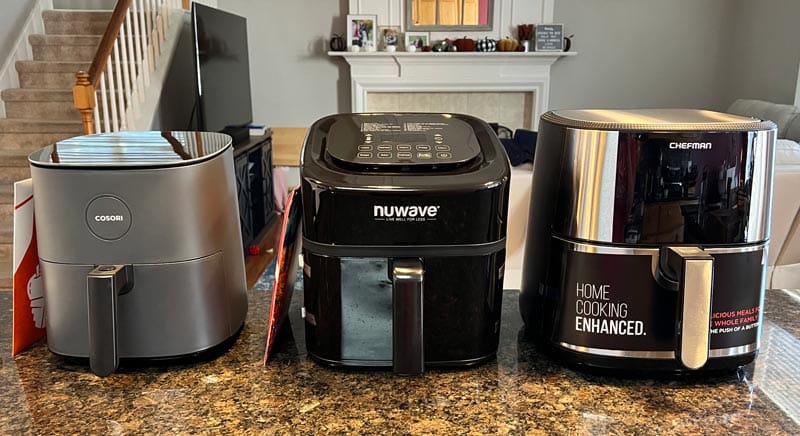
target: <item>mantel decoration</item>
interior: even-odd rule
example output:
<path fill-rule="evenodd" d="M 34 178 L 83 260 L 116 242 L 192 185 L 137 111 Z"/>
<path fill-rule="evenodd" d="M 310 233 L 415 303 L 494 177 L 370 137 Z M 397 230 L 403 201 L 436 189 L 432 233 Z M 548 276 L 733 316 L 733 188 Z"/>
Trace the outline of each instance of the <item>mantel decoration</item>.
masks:
<path fill-rule="evenodd" d="M 419 51 L 423 51 L 423 48 L 430 45 L 428 32 L 405 32 L 405 43 L 406 51 L 411 52 Z"/>
<path fill-rule="evenodd" d="M 349 51 L 375 51 L 377 47 L 377 38 L 376 31 L 377 15 L 347 15 L 348 30 L 347 45 Z"/>
<path fill-rule="evenodd" d="M 394 52 L 399 44 L 400 40 L 400 34 L 399 27 L 393 26 L 389 26 L 381 28 L 381 32 L 383 45 L 385 51 L 390 52 Z"/>

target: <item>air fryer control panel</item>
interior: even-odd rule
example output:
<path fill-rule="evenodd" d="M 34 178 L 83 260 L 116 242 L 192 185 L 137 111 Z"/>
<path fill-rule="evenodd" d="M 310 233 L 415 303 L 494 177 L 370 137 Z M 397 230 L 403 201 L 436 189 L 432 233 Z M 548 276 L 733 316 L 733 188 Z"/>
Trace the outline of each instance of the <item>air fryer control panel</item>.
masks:
<path fill-rule="evenodd" d="M 443 115 L 389 114 L 378 115 L 355 115 L 339 120 L 330 130 L 327 142 L 326 151 L 331 158 L 341 163 L 375 168 L 405 166 L 457 166 L 470 162 L 480 154 L 480 147 L 473 130 L 466 122 Z"/>

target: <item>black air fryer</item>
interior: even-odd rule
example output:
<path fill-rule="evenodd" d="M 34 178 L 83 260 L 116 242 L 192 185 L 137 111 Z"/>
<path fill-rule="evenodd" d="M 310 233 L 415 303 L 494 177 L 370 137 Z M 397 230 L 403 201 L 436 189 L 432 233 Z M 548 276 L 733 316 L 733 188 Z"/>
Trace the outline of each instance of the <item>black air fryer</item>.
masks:
<path fill-rule="evenodd" d="M 771 122 L 708 111 L 668 109 L 660 110 L 572 110 L 549 112 L 542 116 L 534 166 L 531 204 L 520 305 L 529 332 L 537 336 L 554 354 L 571 363 L 618 370 L 689 371 L 735 368 L 756 358 L 761 327 L 771 203 L 775 125 Z"/>
<path fill-rule="evenodd" d="M 324 117 L 311 127 L 302 152 L 301 171 L 304 218 L 303 229 L 304 286 L 307 351 L 315 360 L 332 366 L 391 367 L 399 374 L 415 374 L 434 366 L 471 366 L 493 358 L 497 350 L 500 321 L 510 169 L 507 157 L 489 125 L 473 117 L 447 114 L 346 114 Z"/>

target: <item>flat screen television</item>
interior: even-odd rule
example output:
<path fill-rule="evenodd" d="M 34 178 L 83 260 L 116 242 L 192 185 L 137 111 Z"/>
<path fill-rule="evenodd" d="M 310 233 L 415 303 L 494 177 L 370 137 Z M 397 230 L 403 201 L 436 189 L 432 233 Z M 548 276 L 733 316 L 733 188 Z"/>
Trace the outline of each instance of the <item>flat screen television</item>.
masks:
<path fill-rule="evenodd" d="M 247 127 L 252 121 L 252 108 L 246 18 L 197 3 L 192 3 L 192 22 L 194 38 L 194 53 L 197 78 L 198 104 L 197 118 L 199 130 L 222 132 L 231 134 L 236 142 L 237 138 L 247 137 L 248 132 Z"/>

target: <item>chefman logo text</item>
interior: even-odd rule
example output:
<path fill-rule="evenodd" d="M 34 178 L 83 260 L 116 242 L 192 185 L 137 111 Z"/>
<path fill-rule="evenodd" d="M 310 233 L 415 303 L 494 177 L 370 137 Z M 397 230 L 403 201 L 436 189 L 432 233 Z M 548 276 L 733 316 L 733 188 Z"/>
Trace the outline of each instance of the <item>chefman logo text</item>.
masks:
<path fill-rule="evenodd" d="M 706 150 L 710 150 L 712 147 L 712 143 L 708 142 L 669 142 L 669 149 L 677 149 Z"/>
<path fill-rule="evenodd" d="M 373 217 L 378 220 L 395 221 L 423 221 L 436 219 L 439 210 L 439 206 L 430 205 L 428 206 L 413 206 L 381 205 L 373 205 Z"/>

